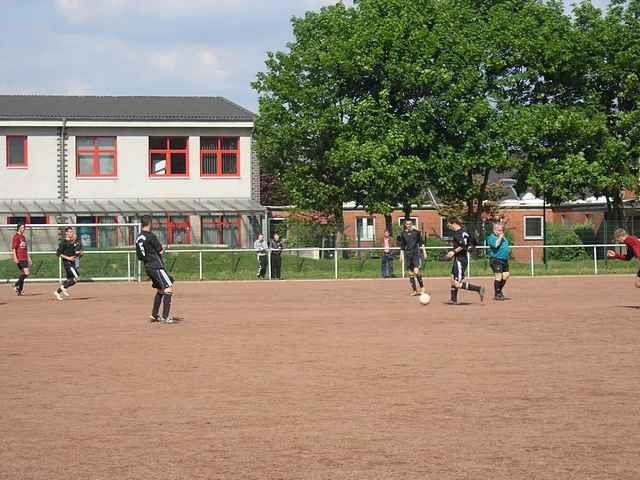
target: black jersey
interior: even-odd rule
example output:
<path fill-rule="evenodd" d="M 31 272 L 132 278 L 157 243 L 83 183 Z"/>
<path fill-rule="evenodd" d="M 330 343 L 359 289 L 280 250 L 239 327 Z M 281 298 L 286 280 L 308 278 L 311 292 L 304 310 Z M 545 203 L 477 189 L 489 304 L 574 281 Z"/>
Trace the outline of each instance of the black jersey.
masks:
<path fill-rule="evenodd" d="M 63 262 L 78 263 L 78 259 L 82 251 L 82 245 L 80 239 L 70 240 L 65 239 L 60 243 L 56 253 L 58 256 L 63 255 L 70 257 L 75 257 L 74 261 L 63 259 Z"/>
<path fill-rule="evenodd" d="M 462 249 L 455 253 L 455 258 L 467 260 L 467 253 L 470 246 L 470 235 L 462 228 L 457 231 L 453 232 L 453 239 L 452 244 L 454 250 L 462 246 Z"/>
<path fill-rule="evenodd" d="M 418 252 L 419 247 L 423 246 L 423 244 L 421 232 L 415 229 L 413 229 L 408 231 L 404 230 L 400 238 L 400 245 L 401 249 L 407 252 Z"/>
<path fill-rule="evenodd" d="M 161 254 L 163 248 L 157 237 L 151 232 L 142 231 L 136 240 L 136 251 L 138 259 L 142 261 L 147 269 L 163 269 L 164 265 Z"/>

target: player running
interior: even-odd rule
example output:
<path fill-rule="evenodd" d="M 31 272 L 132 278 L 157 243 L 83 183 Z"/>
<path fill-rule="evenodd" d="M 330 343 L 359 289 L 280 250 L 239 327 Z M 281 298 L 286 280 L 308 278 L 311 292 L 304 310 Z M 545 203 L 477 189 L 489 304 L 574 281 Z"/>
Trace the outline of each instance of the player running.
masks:
<path fill-rule="evenodd" d="M 404 256 L 405 268 L 409 275 L 409 279 L 412 289 L 411 296 L 416 296 L 425 293 L 424 285 L 422 275 L 420 270 L 427 257 L 426 249 L 423 242 L 421 232 L 414 228 L 411 220 L 406 220 L 404 224 L 404 229 L 400 237 L 400 248 Z M 417 290 L 416 280 L 420 287 L 420 291 Z"/>
<path fill-rule="evenodd" d="M 468 261 L 467 255 L 469 247 L 469 234 L 464 230 L 461 220 L 453 217 L 447 220 L 448 226 L 453 232 L 453 248 L 447 254 L 447 258 L 453 260 L 451 284 L 451 299 L 450 304 L 454 305 L 458 305 L 458 289 L 464 289 L 478 292 L 482 302 L 484 300 L 485 288 L 463 281 L 467 267 Z"/>
<path fill-rule="evenodd" d="M 32 264 L 30 256 L 28 252 L 27 243 L 25 235 L 25 224 L 17 224 L 16 233 L 12 239 L 12 246 L 13 260 L 20 272 L 20 276 L 14 284 L 15 291 L 18 296 L 24 295 L 24 282 L 30 273 L 29 268 Z"/>
<path fill-rule="evenodd" d="M 54 292 L 54 296 L 59 300 L 63 300 L 63 296 L 69 296 L 68 289 L 78 282 L 79 276 L 80 257 L 84 254 L 82 245 L 76 234 L 75 230 L 71 227 L 64 228 L 65 239 L 59 245 L 57 252 L 57 256 L 61 258 L 66 274 L 66 279 L 60 287 Z"/>
<path fill-rule="evenodd" d="M 500 301 L 505 299 L 503 292 L 504 287 L 510 275 L 509 270 L 509 265 L 508 261 L 510 252 L 510 248 L 508 240 L 504 237 L 504 225 L 500 222 L 493 223 L 493 233 L 487 239 L 487 243 L 489 247 L 489 260 L 490 266 L 494 274 L 494 288 L 495 292 L 494 299 Z"/>
<path fill-rule="evenodd" d="M 162 256 L 163 252 L 163 248 L 157 237 L 151 232 L 152 224 L 152 218 L 145 215 L 142 219 L 142 230 L 136 241 L 136 251 L 138 259 L 144 263 L 146 273 L 152 282 L 152 287 L 157 290 L 156 294 L 154 298 L 152 312 L 150 318 L 150 322 L 175 323 L 175 321 L 170 315 L 173 290 L 173 278 L 166 272 Z M 163 307 L 162 317 L 158 316 L 161 303 Z"/>
<path fill-rule="evenodd" d="M 623 243 L 627 246 L 627 251 L 626 255 L 618 254 L 612 250 L 608 250 L 607 254 L 609 258 L 613 258 L 628 261 L 635 257 L 640 259 L 640 238 L 630 235 L 622 228 L 617 228 L 614 232 L 614 238 L 617 243 Z M 640 269 L 637 274 L 635 286 L 640 289 Z"/>

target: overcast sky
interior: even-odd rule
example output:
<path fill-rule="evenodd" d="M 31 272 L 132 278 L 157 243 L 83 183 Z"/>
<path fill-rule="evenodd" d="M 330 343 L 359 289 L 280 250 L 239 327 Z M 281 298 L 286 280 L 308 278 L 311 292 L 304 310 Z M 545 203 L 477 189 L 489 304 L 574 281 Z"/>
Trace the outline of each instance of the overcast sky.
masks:
<path fill-rule="evenodd" d="M 2 11 L 0 22 L 1 94 L 146 95 L 186 95 L 223 96 L 253 111 L 257 109 L 257 98 L 249 84 L 263 67 L 267 51 L 283 50 L 287 41 L 291 39 L 290 18 L 335 2 L 335 0 L 0 0 Z M 604 6 L 608 0 L 594 0 L 595 5 Z"/>

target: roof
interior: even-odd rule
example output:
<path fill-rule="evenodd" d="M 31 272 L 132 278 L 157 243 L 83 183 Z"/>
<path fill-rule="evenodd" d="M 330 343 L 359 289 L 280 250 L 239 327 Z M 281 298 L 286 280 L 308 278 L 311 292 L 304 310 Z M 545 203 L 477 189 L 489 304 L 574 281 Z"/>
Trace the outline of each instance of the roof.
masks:
<path fill-rule="evenodd" d="M 68 120 L 115 120 L 168 121 L 172 120 L 195 121 L 254 121 L 254 113 L 222 97 L 121 96 L 78 96 L 0 95 L 0 119 L 19 120 L 55 120 L 64 118 Z"/>
<path fill-rule="evenodd" d="M 54 215 L 72 214 L 103 215 L 115 214 L 128 215 L 156 214 L 173 214 L 177 215 L 194 214 L 202 214 L 245 213 L 262 212 L 266 209 L 253 200 L 246 198 L 170 199 L 128 199 L 108 200 L 104 199 L 92 200 L 0 200 L 0 212 L 14 216 L 18 216 L 26 214 L 35 215 L 41 214 Z"/>

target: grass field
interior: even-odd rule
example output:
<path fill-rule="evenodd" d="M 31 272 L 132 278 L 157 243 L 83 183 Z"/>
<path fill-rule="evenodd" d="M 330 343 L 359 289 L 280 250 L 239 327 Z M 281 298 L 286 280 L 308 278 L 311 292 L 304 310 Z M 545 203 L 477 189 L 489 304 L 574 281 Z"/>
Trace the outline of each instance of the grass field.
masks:
<path fill-rule="evenodd" d="M 267 480 L 393 480 L 526 479 L 635 480 L 640 478 L 640 418 L 637 399 L 640 394 L 640 295 L 631 278 L 604 277 L 513 279 L 506 288 L 511 301 L 479 303 L 477 296 L 464 291 L 460 307 L 447 306 L 448 281 L 430 280 L 431 304 L 425 308 L 408 295 L 408 284 L 400 280 L 356 280 L 303 282 L 177 283 L 173 310 L 184 319 L 175 326 L 147 323 L 153 290 L 147 285 L 115 283 L 77 285 L 67 300 L 56 302 L 50 285 L 29 284 L 24 297 L 15 297 L 8 286 L 0 289 L 2 324 L 0 331 L 0 432 L 0 480 L 158 479 Z"/>
<path fill-rule="evenodd" d="M 256 274 L 256 256 L 251 252 L 230 253 L 231 252 L 203 252 L 202 257 L 202 280 L 247 280 L 254 279 Z M 129 270 L 135 276 L 137 269 L 137 262 L 133 253 L 124 252 L 116 254 L 87 254 L 82 258 L 81 275 L 86 278 L 93 277 L 127 277 Z M 290 254 L 283 256 L 283 278 L 294 279 L 334 279 L 334 259 L 317 259 Z M 346 251 L 338 257 L 338 278 L 380 278 L 380 258 L 366 254 L 359 254 L 355 251 Z M 568 261 L 549 260 L 546 266 L 541 263 L 534 264 L 534 275 L 571 275 L 594 274 L 594 263 L 592 257 Z M 200 279 L 199 252 L 185 252 L 183 253 L 167 253 L 166 258 L 167 268 L 177 280 L 196 280 Z M 32 279 L 43 278 L 56 278 L 58 274 L 57 258 L 53 254 L 31 254 L 34 261 L 32 272 Z M 637 262 L 629 262 L 598 260 L 598 274 L 636 273 L 638 267 Z M 438 277 L 450 275 L 451 262 L 439 260 L 429 260 L 424 269 L 425 276 Z M 487 259 L 472 259 L 470 269 L 472 276 L 490 276 L 491 273 Z M 512 274 L 520 276 L 531 276 L 531 264 L 512 261 L 510 263 Z M 13 278 L 17 273 L 15 266 L 10 260 L 2 260 L 0 264 L 0 278 Z M 400 261 L 396 259 L 393 269 L 397 277 L 402 275 Z"/>

